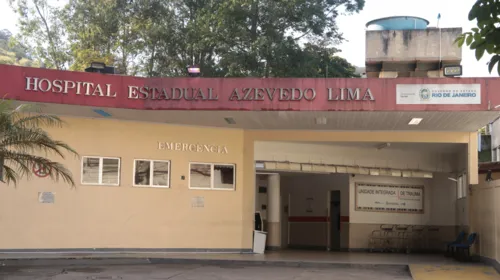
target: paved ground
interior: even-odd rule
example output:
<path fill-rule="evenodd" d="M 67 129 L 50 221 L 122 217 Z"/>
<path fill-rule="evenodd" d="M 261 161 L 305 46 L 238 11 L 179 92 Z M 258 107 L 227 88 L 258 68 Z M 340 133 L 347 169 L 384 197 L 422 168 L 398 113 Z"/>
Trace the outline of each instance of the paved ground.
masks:
<path fill-rule="evenodd" d="M 60 267 L 0 267 L 0 280 L 29 280 L 33 279 L 56 280 L 128 280 L 149 279 L 162 280 L 214 280 L 218 279 L 229 280 L 256 280 L 260 279 L 271 280 L 291 279 L 296 280 L 312 279 L 317 280 L 357 280 L 362 279 L 379 280 L 407 280 L 412 279 L 407 269 L 387 268 L 315 268 L 256 266 L 239 266 L 235 265 L 217 266 L 163 264 L 161 265 L 132 265 L 128 266 Z"/>

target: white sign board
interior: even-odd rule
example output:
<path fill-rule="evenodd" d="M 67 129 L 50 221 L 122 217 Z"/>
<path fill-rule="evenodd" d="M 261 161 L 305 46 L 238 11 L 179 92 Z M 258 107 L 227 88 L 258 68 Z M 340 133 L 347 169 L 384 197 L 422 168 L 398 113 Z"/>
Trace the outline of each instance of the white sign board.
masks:
<path fill-rule="evenodd" d="M 424 186 L 397 186 L 363 183 L 356 183 L 356 210 L 361 211 L 377 211 L 392 212 L 415 213 L 423 213 L 424 209 Z"/>
<path fill-rule="evenodd" d="M 198 197 L 193 197 L 191 200 L 191 207 L 194 208 L 204 208 L 204 204 L 205 202 L 204 197 L 202 197 L 196 196 Z"/>
<path fill-rule="evenodd" d="M 481 84 L 397 84 L 396 87 L 397 101 L 396 99 L 397 104 L 415 104 L 451 105 L 481 104 Z"/>
<path fill-rule="evenodd" d="M 47 203 L 51 204 L 55 202 L 55 193 L 51 192 L 38 192 L 38 199 L 39 203 Z"/>

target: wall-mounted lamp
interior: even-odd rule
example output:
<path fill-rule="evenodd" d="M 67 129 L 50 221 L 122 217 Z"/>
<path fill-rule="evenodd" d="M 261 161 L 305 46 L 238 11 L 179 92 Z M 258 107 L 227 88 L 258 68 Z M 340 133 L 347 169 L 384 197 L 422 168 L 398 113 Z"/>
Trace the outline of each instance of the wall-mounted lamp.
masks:
<path fill-rule="evenodd" d="M 265 164 L 262 162 L 256 162 L 255 164 L 255 168 L 258 169 L 263 169 L 265 168 Z"/>
<path fill-rule="evenodd" d="M 461 76 L 462 74 L 462 66 L 460 65 L 448 65 L 443 67 L 443 75 L 446 77 L 452 77 Z"/>
<path fill-rule="evenodd" d="M 84 70 L 86 71 L 84 72 L 89 72 L 107 74 L 115 74 L 115 68 L 110 66 L 106 66 L 105 63 L 101 62 L 92 62 L 90 66 Z"/>
<path fill-rule="evenodd" d="M 188 66 L 187 69 L 188 75 L 191 77 L 199 77 L 201 75 L 201 71 L 199 66 L 195 65 L 191 65 L 193 66 Z"/>

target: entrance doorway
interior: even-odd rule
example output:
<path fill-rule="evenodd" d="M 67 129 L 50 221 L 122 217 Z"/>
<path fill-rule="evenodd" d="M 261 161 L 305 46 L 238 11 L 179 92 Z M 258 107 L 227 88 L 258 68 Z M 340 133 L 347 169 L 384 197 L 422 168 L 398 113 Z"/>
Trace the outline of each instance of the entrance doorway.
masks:
<path fill-rule="evenodd" d="M 335 190 L 330 192 L 330 205 L 329 209 L 330 231 L 330 250 L 335 251 L 340 251 L 341 245 L 340 229 L 341 225 L 341 198 L 339 190 Z"/>
<path fill-rule="evenodd" d="M 343 229 L 348 227 L 342 224 L 348 216 L 349 194 L 349 174 L 324 174 L 292 172 L 278 172 L 276 173 L 263 173 L 257 174 L 256 201 L 256 210 L 261 213 L 264 225 L 264 229 L 267 233 L 267 242 L 268 248 L 277 249 L 300 249 L 341 251 L 348 243 L 348 235 L 341 233 L 341 224 Z"/>

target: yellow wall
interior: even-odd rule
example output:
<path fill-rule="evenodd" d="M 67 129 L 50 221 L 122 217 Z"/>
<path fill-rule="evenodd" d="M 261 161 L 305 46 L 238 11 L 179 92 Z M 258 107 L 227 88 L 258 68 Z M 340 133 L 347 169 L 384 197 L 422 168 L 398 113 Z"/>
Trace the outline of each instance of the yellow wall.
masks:
<path fill-rule="evenodd" d="M 243 130 L 214 129 L 116 121 L 110 120 L 67 119 L 68 124 L 65 129 L 54 129 L 50 131 L 52 136 L 68 143 L 82 155 L 121 157 L 121 182 L 119 187 L 81 185 L 80 160 L 71 158 L 63 162 L 73 173 L 77 186 L 73 188 L 45 179 L 35 179 L 21 182 L 18 186 L 1 186 L 0 191 L 0 248 L 152 248 L 250 248 L 251 244 L 247 239 L 243 244 L 242 208 L 245 183 L 243 152 Z M 236 191 L 188 190 L 189 161 L 232 163 L 236 164 Z M 132 187 L 133 173 L 133 162 L 135 158 L 148 159 L 171 160 L 171 188 L 144 188 Z M 228 150 L 227 154 L 202 153 L 182 151 L 158 150 L 158 141 L 226 145 Z M 37 196 L 39 191 L 55 191 L 55 204 L 40 204 Z M 205 200 L 205 208 L 191 208 L 191 198 L 201 195 Z M 187 176 L 184 181 L 180 176 Z"/>
<path fill-rule="evenodd" d="M 68 126 L 62 129 L 53 129 L 49 131 L 54 138 L 68 143 L 83 156 L 105 156 L 121 158 L 120 187 L 80 185 L 81 160 L 70 157 L 63 162 L 73 173 L 78 186 L 70 188 L 61 182 L 55 183 L 48 179 L 35 179 L 20 182 L 17 187 L 0 185 L 0 249 L 61 248 L 179 248 L 246 249 L 252 248 L 252 234 L 255 205 L 255 182 L 254 141 L 304 141 L 343 142 L 351 141 L 390 142 L 469 143 L 470 137 L 469 133 L 377 132 L 327 132 L 234 130 L 119 121 L 99 119 L 67 118 Z M 236 164 L 236 191 L 194 190 L 188 189 L 189 161 L 229 163 Z M 171 189 L 132 187 L 133 162 L 135 158 L 147 159 L 171 160 Z M 227 145 L 228 154 L 181 151 L 158 150 L 158 141 L 200 144 Z M 42 204 L 38 202 L 38 193 L 43 191 L 55 192 L 55 204 Z M 205 208 L 192 208 L 191 199 L 198 196 L 204 197 Z"/>

